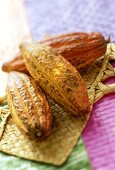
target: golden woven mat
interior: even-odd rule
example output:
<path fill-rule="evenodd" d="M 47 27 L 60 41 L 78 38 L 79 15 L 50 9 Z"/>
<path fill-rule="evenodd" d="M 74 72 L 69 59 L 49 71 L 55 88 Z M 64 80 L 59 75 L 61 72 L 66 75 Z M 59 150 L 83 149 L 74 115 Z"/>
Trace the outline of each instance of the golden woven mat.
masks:
<path fill-rule="evenodd" d="M 67 158 L 71 152 L 86 124 L 88 119 L 89 115 L 85 115 L 85 116 L 78 119 L 74 117 L 69 113 L 66 112 L 59 106 L 48 96 L 48 98 L 54 117 L 52 134 L 45 140 L 41 142 L 37 140 L 30 140 L 27 136 L 23 136 L 14 123 L 12 118 L 9 114 L 9 111 L 4 109 L 8 109 L 3 107 L 1 111 L 0 118 L 1 122 L 0 123 L 0 150 L 9 154 L 15 155 L 19 157 L 53 164 L 58 165 L 62 164 Z M 0 20 L 0 24 L 3 28 L 7 28 L 7 29 L 4 35 L 0 32 L 2 46 L 0 46 L 0 53 L 2 57 L 9 55 L 13 56 L 18 49 L 18 45 L 24 40 L 30 40 L 31 38 L 26 20 L 24 13 L 23 6 L 21 2 L 22 1 L 8 0 L 6 5 L 6 1 L 3 1 L 3 6 L 0 7 L 0 11 L 2 11 L 7 16 L 3 18 L 5 19 Z M 115 74 L 114 68 L 110 65 L 109 60 L 110 58 L 114 60 L 115 59 L 114 55 L 115 51 L 114 49 L 114 45 L 112 45 L 112 52 L 109 45 L 108 55 L 111 52 L 109 56 L 107 55 L 99 60 L 98 59 L 95 63 L 81 71 L 81 73 L 87 85 L 87 87 L 91 104 L 93 107 L 93 103 L 103 96 L 103 95 L 114 91 L 115 85 L 104 85 L 101 81 Z M 0 71 L 0 80 L 7 80 L 1 76 L 4 74 Z M 1 58 L 1 65 L 4 59 Z M 10 16 L 10 21 L 9 19 Z"/>

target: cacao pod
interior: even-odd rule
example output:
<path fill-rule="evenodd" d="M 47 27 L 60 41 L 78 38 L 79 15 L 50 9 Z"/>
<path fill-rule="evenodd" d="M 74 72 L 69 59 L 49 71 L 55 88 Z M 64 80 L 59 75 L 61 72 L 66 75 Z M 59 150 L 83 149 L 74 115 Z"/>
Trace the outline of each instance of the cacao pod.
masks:
<path fill-rule="evenodd" d="M 20 48 L 22 55 L 24 58 L 26 66 L 30 74 L 34 79 L 42 88 L 47 93 L 58 103 L 70 111 L 75 115 L 79 115 L 90 112 L 89 111 L 89 103 L 87 91 L 86 87 L 83 80 L 77 70 L 64 58 L 60 55 L 55 54 L 51 47 L 38 44 L 39 43 L 30 43 L 26 44 L 21 44 Z"/>
<path fill-rule="evenodd" d="M 89 65 L 98 58 L 104 55 L 106 51 L 107 44 L 102 34 L 97 32 L 90 33 L 86 33 L 76 32 L 77 33 L 72 33 L 64 34 L 50 38 L 47 39 L 43 41 L 39 41 L 38 43 L 48 45 L 54 48 L 55 52 L 56 52 L 59 54 L 60 54 L 72 64 L 76 66 L 78 70 L 79 69 L 80 69 L 88 65 Z M 15 58 L 10 61 L 3 64 L 2 69 L 2 70 L 7 72 L 14 71 L 27 72 L 27 69 L 24 62 L 22 57 L 21 54 L 18 54 Z"/>
<path fill-rule="evenodd" d="M 26 134 L 30 135 L 32 137 L 45 137 L 49 135 L 51 130 L 52 119 L 52 115 L 47 101 L 46 98 L 42 92 L 39 87 L 32 78 L 25 74 L 16 72 L 11 72 L 9 75 L 7 89 L 7 99 L 10 111 L 15 123 L 20 130 Z"/>

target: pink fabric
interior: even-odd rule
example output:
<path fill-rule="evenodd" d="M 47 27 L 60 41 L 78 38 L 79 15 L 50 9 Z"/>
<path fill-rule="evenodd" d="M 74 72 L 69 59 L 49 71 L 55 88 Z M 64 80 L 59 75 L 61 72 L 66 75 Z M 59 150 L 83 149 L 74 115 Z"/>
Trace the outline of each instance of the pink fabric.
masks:
<path fill-rule="evenodd" d="M 94 103 L 94 108 L 91 114 L 91 116 L 87 125 L 84 131 L 83 135 L 84 139 L 92 164 L 93 169 L 96 170 L 115 170 L 115 93 L 113 94 L 111 94 L 107 95 L 101 99 L 95 104 Z M 115 78 L 111 78 L 105 83 L 110 84 L 114 82 L 115 82 Z"/>

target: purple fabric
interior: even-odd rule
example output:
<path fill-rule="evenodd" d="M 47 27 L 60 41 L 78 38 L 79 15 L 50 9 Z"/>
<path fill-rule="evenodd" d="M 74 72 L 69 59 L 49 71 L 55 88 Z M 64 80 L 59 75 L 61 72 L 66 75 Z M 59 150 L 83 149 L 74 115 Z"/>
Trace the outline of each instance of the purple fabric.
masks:
<path fill-rule="evenodd" d="M 91 158 L 92 167 L 96 170 L 115 170 L 115 106 L 115 94 L 111 94 L 104 97 L 94 105 L 94 108 L 89 121 L 84 131 L 83 137 L 89 154 L 90 160 Z"/>
<path fill-rule="evenodd" d="M 110 35 L 112 40 L 115 41 L 115 0 L 102 0 L 98 1 L 94 0 L 88 1 L 90 0 L 73 0 L 75 1 L 69 0 L 43 0 L 39 1 L 35 0 L 25 0 L 25 5 L 28 18 L 30 26 L 34 39 L 37 40 L 42 36 L 48 34 L 54 34 L 67 32 L 78 31 L 97 31 L 101 32 L 106 36 Z M 94 105 L 94 108 L 87 126 L 84 131 L 83 135 L 86 146 L 91 160 L 92 166 L 94 170 L 115 170 L 115 112 L 115 94 L 111 94 L 106 96 Z M 110 81 L 107 83 L 115 82 L 115 78 L 114 80 Z"/>

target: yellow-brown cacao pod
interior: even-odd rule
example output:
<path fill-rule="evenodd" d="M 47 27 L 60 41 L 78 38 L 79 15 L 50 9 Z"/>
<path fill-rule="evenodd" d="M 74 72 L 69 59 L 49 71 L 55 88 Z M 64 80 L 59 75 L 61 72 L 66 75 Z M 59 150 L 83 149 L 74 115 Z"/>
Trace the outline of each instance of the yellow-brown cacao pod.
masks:
<path fill-rule="evenodd" d="M 32 137 L 45 137 L 49 135 L 51 131 L 52 119 L 52 115 L 47 101 L 45 96 L 42 92 L 40 88 L 31 77 L 25 74 L 17 72 L 10 72 L 8 79 L 7 90 L 7 99 L 10 111 L 15 123 L 20 130 L 26 134 L 30 135 Z"/>
<path fill-rule="evenodd" d="M 51 47 L 43 45 L 36 43 L 30 44 L 32 43 L 25 43 L 27 44 L 22 44 L 20 47 L 22 54 L 23 57 L 25 61 L 26 66 L 29 72 L 34 79 L 42 88 L 47 93 L 58 103 L 68 110 L 72 112 L 75 115 L 79 115 L 90 112 L 89 111 L 89 103 L 87 91 L 85 84 L 83 80 L 77 70 L 64 58 L 60 55 L 55 54 Z"/>

